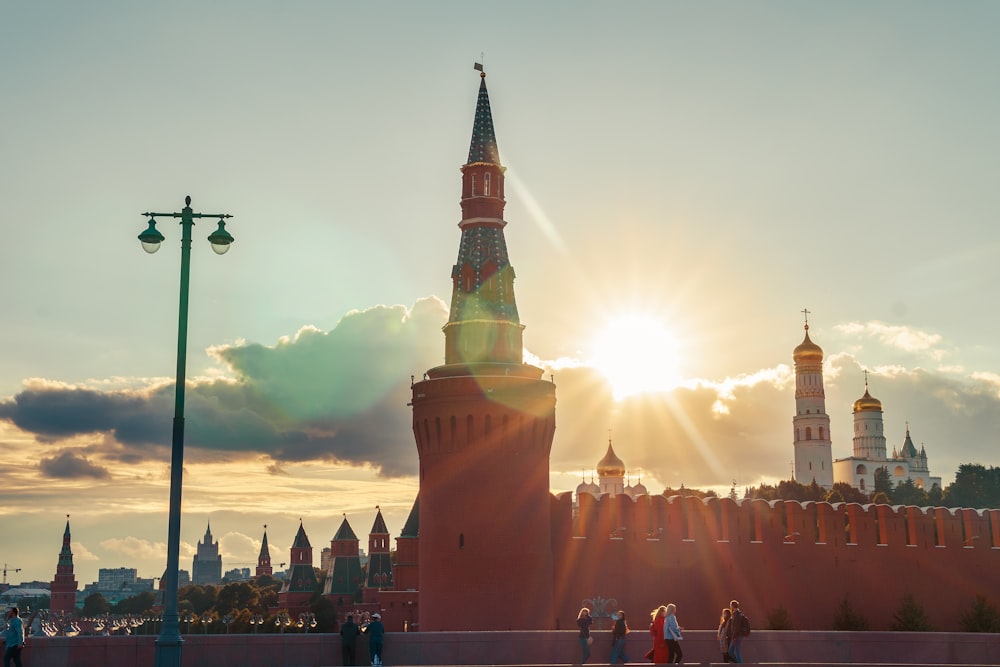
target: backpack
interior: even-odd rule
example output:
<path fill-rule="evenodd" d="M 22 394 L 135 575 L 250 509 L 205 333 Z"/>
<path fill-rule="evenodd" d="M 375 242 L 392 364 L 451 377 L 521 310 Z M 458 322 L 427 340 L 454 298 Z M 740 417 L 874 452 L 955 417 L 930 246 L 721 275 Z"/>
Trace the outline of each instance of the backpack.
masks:
<path fill-rule="evenodd" d="M 739 622 L 739 626 L 737 629 L 740 636 L 746 637 L 750 635 L 751 631 L 751 626 L 748 617 L 744 614 L 740 612 Z"/>

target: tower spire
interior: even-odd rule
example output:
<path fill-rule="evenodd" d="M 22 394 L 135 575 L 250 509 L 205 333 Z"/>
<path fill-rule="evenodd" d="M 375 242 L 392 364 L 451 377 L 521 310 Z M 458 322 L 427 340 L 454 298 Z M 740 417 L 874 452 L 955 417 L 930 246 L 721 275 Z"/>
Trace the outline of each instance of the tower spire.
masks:
<path fill-rule="evenodd" d="M 486 74 L 482 69 L 482 65 L 477 63 L 481 78 L 468 159 L 466 164 L 483 163 L 500 164 L 495 132 L 490 105 L 489 97 L 485 81 Z"/>

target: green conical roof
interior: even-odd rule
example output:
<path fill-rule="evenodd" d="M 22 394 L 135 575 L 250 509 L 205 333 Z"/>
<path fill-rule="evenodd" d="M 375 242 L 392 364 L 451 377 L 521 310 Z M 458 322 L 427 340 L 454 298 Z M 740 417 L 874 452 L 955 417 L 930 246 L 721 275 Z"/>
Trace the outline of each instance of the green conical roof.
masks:
<path fill-rule="evenodd" d="M 495 132 L 492 117 L 488 93 L 485 82 L 485 73 L 480 84 L 471 142 L 467 164 L 482 162 L 496 164 L 500 164 Z"/>
<path fill-rule="evenodd" d="M 400 537 L 418 537 L 419 527 L 419 494 L 414 503 L 400 534 Z"/>
<path fill-rule="evenodd" d="M 349 523 L 345 515 L 341 525 L 337 532 L 333 538 L 333 541 L 358 541 L 357 537 Z"/>

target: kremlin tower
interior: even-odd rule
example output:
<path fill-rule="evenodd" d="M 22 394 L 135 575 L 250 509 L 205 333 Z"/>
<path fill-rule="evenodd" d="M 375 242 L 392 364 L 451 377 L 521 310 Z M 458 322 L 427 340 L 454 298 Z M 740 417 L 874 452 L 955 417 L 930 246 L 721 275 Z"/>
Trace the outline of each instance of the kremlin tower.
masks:
<path fill-rule="evenodd" d="M 549 481 L 549 459 L 555 426 L 555 384 L 542 380 L 542 369 L 523 363 L 522 334 L 513 288 L 515 274 L 508 257 L 504 233 L 504 168 L 500 163 L 484 72 L 480 84 L 468 160 L 462 167 L 460 240 L 457 260 L 451 271 L 452 293 L 449 319 L 445 327 L 445 360 L 412 386 L 413 428 L 419 460 L 419 625 L 423 631 L 456 630 L 543 629 L 555 627 Z"/>
<path fill-rule="evenodd" d="M 345 513 L 340 527 L 331 540 L 330 545 L 330 557 L 326 572 L 323 596 L 338 596 L 338 606 L 343 605 L 345 600 L 349 601 L 353 599 L 362 586 L 363 572 L 360 560 L 359 540 L 349 523 Z"/>
<path fill-rule="evenodd" d="M 286 580 L 281 589 L 278 596 L 280 606 L 286 610 L 291 617 L 295 618 L 299 613 L 310 612 L 310 600 L 318 582 L 313 567 L 313 550 L 301 522 L 290 551 L 290 566 Z"/>
<path fill-rule="evenodd" d="M 63 537 L 63 542 L 54 579 L 50 584 L 50 611 L 65 614 L 73 614 L 76 610 L 76 597 L 78 584 L 74 576 L 73 556 L 70 545 L 71 538 L 68 516 Z"/>
<path fill-rule="evenodd" d="M 261 548 L 259 553 L 257 566 L 255 572 L 255 578 L 258 579 L 265 575 L 270 576 L 273 574 L 266 530 L 265 524 Z"/>
<path fill-rule="evenodd" d="M 369 536 L 367 578 L 366 589 L 393 589 L 393 572 L 390 553 L 390 537 L 389 532 L 379 507 Z"/>
<path fill-rule="evenodd" d="M 804 341 L 793 350 L 796 385 L 795 399 L 796 413 L 793 419 L 794 437 L 794 480 L 806 486 L 814 482 L 829 490 L 834 483 L 830 429 L 830 419 L 825 409 L 825 394 L 823 380 L 823 350 L 809 339 L 808 311 L 803 311 L 806 316 Z"/>

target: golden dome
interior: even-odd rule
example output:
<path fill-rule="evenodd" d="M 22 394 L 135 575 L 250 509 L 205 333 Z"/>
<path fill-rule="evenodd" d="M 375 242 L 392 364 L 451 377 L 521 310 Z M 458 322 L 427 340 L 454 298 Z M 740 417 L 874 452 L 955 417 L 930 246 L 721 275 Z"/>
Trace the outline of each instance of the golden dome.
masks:
<path fill-rule="evenodd" d="M 610 476 L 621 477 L 625 475 L 625 467 L 624 462 L 614 453 L 610 440 L 607 453 L 597 464 L 597 472 L 600 477 Z"/>
<path fill-rule="evenodd" d="M 823 362 L 823 349 L 811 341 L 808 334 L 808 325 L 805 326 L 806 331 L 805 337 L 802 343 L 795 348 L 793 352 L 793 358 L 795 362 L 804 362 L 808 361 Z"/>
<path fill-rule="evenodd" d="M 866 386 L 865 394 L 853 403 L 853 412 L 866 411 L 882 411 L 882 404 L 880 400 L 871 396 Z"/>

